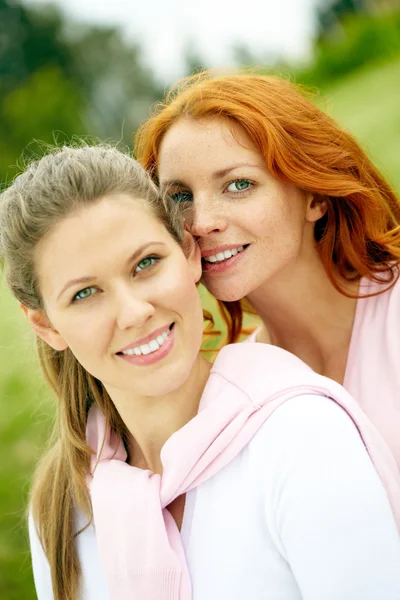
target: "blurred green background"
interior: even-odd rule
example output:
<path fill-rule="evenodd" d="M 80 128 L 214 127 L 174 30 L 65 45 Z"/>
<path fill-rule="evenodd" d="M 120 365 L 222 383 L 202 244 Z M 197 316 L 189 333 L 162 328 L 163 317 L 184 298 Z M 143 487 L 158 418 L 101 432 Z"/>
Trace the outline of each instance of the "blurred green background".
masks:
<path fill-rule="evenodd" d="M 149 67 L 144 66 L 140 45 L 127 40 L 116 27 L 103 27 L 71 23 L 56 7 L 25 5 L 9 0 L 0 0 L 0 182 L 4 187 L 15 174 L 20 156 L 33 157 L 39 149 L 33 139 L 53 143 L 63 143 L 74 135 L 93 135 L 110 140 L 121 140 L 131 147 L 133 132 L 148 113 L 149 106 L 162 96 L 164 87 Z M 317 4 L 315 16 L 317 25 L 312 43 L 312 58 L 305 64 L 290 65 L 280 59 L 269 64 L 243 46 L 235 48 L 236 66 L 256 66 L 261 72 L 271 71 L 286 75 L 298 82 L 315 86 L 317 102 L 357 137 L 377 165 L 399 191 L 400 185 L 400 14 L 397 1 L 338 0 Z M 0 599 L 5 600 L 35 599 L 25 525 L 26 502 L 32 471 L 47 437 L 53 414 L 54 400 L 42 384 L 35 355 L 34 341 L 19 309 L 5 288 L 4 281 L 0 284 Z M 187 74 L 205 65 L 198 55 L 189 52 L 184 56 Z M 205 306 L 215 308 L 211 301 L 202 290 Z"/>

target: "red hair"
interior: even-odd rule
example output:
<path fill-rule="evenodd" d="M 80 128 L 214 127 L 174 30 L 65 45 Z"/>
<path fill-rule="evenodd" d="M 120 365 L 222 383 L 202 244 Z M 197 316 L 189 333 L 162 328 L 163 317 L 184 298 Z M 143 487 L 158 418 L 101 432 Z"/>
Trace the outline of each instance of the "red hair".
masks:
<path fill-rule="evenodd" d="M 278 179 L 292 184 L 327 200 L 327 213 L 315 224 L 315 238 L 326 273 L 336 288 L 345 294 L 335 277 L 335 271 L 349 281 L 365 276 L 377 281 L 381 271 L 391 271 L 391 283 L 396 281 L 393 265 L 400 263 L 400 203 L 394 192 L 354 139 L 308 99 L 306 92 L 298 86 L 279 77 L 244 74 L 216 76 L 209 72 L 204 72 L 182 80 L 168 92 L 164 102 L 157 105 L 153 114 L 139 129 L 135 142 L 135 152 L 139 161 L 157 182 L 158 153 L 163 136 L 176 121 L 183 117 L 198 119 L 209 117 L 221 117 L 241 126 L 260 152 L 269 171 Z M 223 303 L 220 307 L 227 320 L 229 341 L 235 341 L 239 335 L 242 321 L 242 305 L 238 302 Z"/>

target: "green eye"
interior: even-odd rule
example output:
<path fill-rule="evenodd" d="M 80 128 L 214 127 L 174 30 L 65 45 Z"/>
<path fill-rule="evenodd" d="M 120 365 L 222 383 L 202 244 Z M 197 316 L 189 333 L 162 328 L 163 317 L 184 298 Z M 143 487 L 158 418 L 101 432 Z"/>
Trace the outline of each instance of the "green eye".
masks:
<path fill-rule="evenodd" d="M 193 198 L 191 193 L 186 191 L 179 191 L 172 194 L 171 195 L 172 200 L 178 204 L 183 203 L 190 202 L 194 199 Z"/>
<path fill-rule="evenodd" d="M 87 287 L 80 291 L 75 295 L 73 300 L 83 300 L 93 295 L 97 291 L 96 288 L 92 287 Z"/>
<path fill-rule="evenodd" d="M 145 258 L 139 262 L 135 269 L 135 272 L 139 272 L 142 271 L 147 270 L 153 266 L 159 261 L 159 257 L 150 256 Z"/>
<path fill-rule="evenodd" d="M 246 190 L 250 189 L 251 185 L 250 181 L 245 179 L 239 179 L 234 181 L 229 184 L 227 190 L 234 193 L 237 192 L 248 191 Z"/>

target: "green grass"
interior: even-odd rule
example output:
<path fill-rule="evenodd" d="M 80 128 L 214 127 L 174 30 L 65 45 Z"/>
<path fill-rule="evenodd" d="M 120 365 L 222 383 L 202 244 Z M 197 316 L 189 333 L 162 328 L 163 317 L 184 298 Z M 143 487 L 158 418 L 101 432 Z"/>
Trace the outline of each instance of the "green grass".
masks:
<path fill-rule="evenodd" d="M 346 129 L 352 133 L 366 150 L 374 163 L 383 173 L 397 190 L 400 190 L 400 58 L 398 60 L 381 66 L 372 70 L 365 69 L 344 80 L 323 94 L 326 100 L 325 106 L 330 115 L 339 121 Z"/>
<path fill-rule="evenodd" d="M 2 316 L 0 326 L 0 506 L 0 597 L 9 600 L 14 600 L 35 598 L 33 588 L 25 525 L 25 511 L 30 477 L 47 432 L 51 410 L 50 401 L 42 383 L 35 357 L 34 342 L 28 331 L 22 313 L 3 285 L 0 290 L 0 312 Z"/>
<path fill-rule="evenodd" d="M 35 599 L 24 520 L 24 516 L 31 473 L 46 439 L 53 410 L 54 401 L 42 384 L 36 360 L 33 339 L 29 332 L 21 311 L 4 287 L 0 284 L 0 511 L 0 598 L 6 600 L 31 600 Z M 376 69 L 363 71 L 326 91 L 328 111 L 357 136 L 360 142 L 366 145 L 370 155 L 395 186 L 400 190 L 400 173 L 398 157 L 400 153 L 400 60 Z M 204 294 L 205 305 L 214 307 Z M 219 327 L 221 323 L 217 317 L 216 323 Z"/>

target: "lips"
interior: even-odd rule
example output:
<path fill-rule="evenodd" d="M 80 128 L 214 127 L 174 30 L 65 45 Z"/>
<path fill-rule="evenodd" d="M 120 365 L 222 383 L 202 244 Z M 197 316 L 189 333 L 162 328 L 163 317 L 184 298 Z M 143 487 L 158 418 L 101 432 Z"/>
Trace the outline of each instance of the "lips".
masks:
<path fill-rule="evenodd" d="M 246 244 L 244 245 L 228 246 L 216 248 L 203 252 L 202 261 L 203 274 L 209 276 L 220 274 L 235 266 L 243 259 L 247 252 L 251 244 Z"/>
<path fill-rule="evenodd" d="M 172 329 L 174 323 L 169 325 L 165 325 L 155 330 L 150 334 L 144 337 L 139 339 L 120 350 L 115 354 L 124 355 L 143 354 L 147 354 L 152 351 L 156 350 L 155 345 L 161 346 Z M 144 351 L 141 348 L 143 347 Z"/>
<path fill-rule="evenodd" d="M 245 246 L 235 247 L 229 248 L 223 251 L 216 252 L 215 254 L 203 257 L 203 261 L 210 263 L 215 263 L 224 261 L 241 252 L 245 249 Z"/>
<path fill-rule="evenodd" d="M 207 249 L 202 251 L 201 255 L 203 259 L 214 255 L 214 256 L 225 251 L 231 251 L 232 249 L 236 249 L 243 247 L 245 247 L 249 244 L 225 244 L 213 248 Z"/>
<path fill-rule="evenodd" d="M 157 338 L 152 338 L 147 344 L 143 344 L 140 346 L 132 346 L 123 352 L 117 353 L 118 358 L 131 365 L 143 367 L 150 367 L 165 359 L 173 350 L 175 343 L 175 337 L 176 331 L 173 323 L 170 328 L 166 330 L 168 332 L 162 344 L 157 343 Z M 157 344 L 157 348 L 151 344 L 153 340 Z M 130 351 L 135 349 L 140 350 L 140 353 Z M 145 352 L 141 352 L 144 345 Z M 160 330 L 156 330 L 152 335 Z M 143 340 L 137 340 L 140 342 Z"/>

